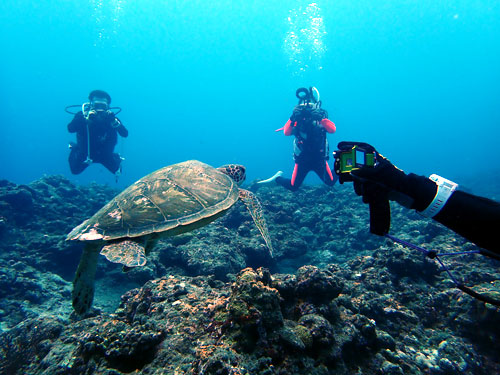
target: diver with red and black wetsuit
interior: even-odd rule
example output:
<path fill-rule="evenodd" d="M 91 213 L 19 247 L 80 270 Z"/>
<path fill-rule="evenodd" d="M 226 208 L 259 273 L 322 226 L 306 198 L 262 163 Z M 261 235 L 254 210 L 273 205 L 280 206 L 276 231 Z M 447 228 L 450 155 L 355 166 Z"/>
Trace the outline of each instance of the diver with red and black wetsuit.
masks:
<path fill-rule="evenodd" d="M 296 191 L 302 184 L 306 176 L 310 171 L 314 171 L 326 185 L 333 186 L 337 180 L 337 176 L 333 174 L 328 164 L 329 154 L 329 148 L 326 133 L 334 133 L 336 130 L 336 126 L 328 117 L 327 111 L 321 108 L 321 103 L 318 90 L 313 86 L 308 89 L 304 88 L 299 88 L 295 93 L 300 102 L 295 107 L 291 116 L 284 126 L 276 131 L 283 131 L 285 136 L 295 136 L 294 145 L 294 156 L 295 164 L 291 179 L 281 177 L 283 172 L 279 171 L 273 177 L 257 183 L 268 183 L 274 181 L 278 184 L 292 191 Z"/>

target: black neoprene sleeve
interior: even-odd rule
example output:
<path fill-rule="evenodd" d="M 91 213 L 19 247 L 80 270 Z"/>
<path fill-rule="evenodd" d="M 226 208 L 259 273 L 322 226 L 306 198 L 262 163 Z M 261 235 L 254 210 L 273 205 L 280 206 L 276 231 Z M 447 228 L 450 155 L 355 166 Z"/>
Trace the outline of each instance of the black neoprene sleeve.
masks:
<path fill-rule="evenodd" d="M 489 199 L 477 196 L 461 191 L 455 191 L 450 197 L 439 213 L 434 218 L 434 219 L 464 237 L 478 246 L 500 255 L 500 203 Z"/>
<path fill-rule="evenodd" d="M 480 247 L 500 255 L 500 203 L 486 198 L 481 197 L 457 190 L 451 196 L 438 214 L 433 219 L 444 225 L 475 244 Z M 425 177 L 410 173 L 405 178 L 401 179 L 402 182 L 398 189 L 414 199 L 411 209 L 412 208 L 422 212 L 432 202 L 437 190 L 437 185 L 431 180 Z"/>

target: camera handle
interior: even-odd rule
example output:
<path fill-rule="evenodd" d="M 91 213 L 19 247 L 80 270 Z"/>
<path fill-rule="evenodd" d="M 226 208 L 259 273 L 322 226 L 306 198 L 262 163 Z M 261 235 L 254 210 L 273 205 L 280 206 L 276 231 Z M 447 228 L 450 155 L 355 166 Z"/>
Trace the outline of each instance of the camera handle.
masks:
<path fill-rule="evenodd" d="M 370 224 L 370 232 L 377 235 L 382 236 L 386 235 L 390 231 L 391 214 L 389 200 L 381 198 L 383 199 L 373 199 L 369 202 Z"/>
<path fill-rule="evenodd" d="M 391 213 L 389 201 L 395 201 L 404 207 L 410 208 L 413 202 L 412 198 L 404 194 L 394 191 L 390 191 L 387 198 L 383 197 L 371 198 L 373 199 L 369 202 L 370 222 L 370 232 L 377 235 L 383 236 L 387 234 L 390 229 Z"/>

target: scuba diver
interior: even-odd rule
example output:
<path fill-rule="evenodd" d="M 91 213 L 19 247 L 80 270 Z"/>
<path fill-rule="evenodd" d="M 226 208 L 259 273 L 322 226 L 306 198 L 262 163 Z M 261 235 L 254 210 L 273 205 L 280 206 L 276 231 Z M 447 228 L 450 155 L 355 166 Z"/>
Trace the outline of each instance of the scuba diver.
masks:
<path fill-rule="evenodd" d="M 370 218 L 370 232 L 387 238 L 411 249 L 419 251 L 429 258 L 437 261 L 458 289 L 479 300 L 500 307 L 500 300 L 487 294 L 477 292 L 466 286 L 455 277 L 439 257 L 469 254 L 480 254 L 500 261 L 500 244 L 496 233 L 500 224 L 500 203 L 489 199 L 458 190 L 458 184 L 435 174 L 428 178 L 411 173 L 407 174 L 393 165 L 390 161 L 377 152 L 373 146 L 360 142 L 340 142 L 334 154 L 334 169 L 339 178 L 340 183 L 353 182 L 355 193 L 362 197 L 364 203 L 369 204 Z M 443 253 L 423 248 L 389 234 L 390 224 L 390 209 L 389 200 L 395 201 L 402 205 L 438 222 L 480 247 L 478 250 Z"/>
<path fill-rule="evenodd" d="M 283 131 L 285 136 L 294 135 L 294 158 L 295 164 L 291 179 L 281 177 L 284 172 L 280 171 L 270 178 L 256 183 L 261 184 L 269 183 L 273 181 L 291 191 L 296 191 L 300 187 L 309 171 L 314 171 L 326 185 L 333 186 L 338 179 L 334 176 L 328 164 L 329 154 L 329 148 L 326 133 L 334 133 L 336 130 L 336 126 L 328 117 L 327 111 L 321 108 L 321 103 L 318 90 L 314 87 L 297 89 L 296 95 L 299 100 L 298 105 L 295 106 L 291 116 L 284 126 L 276 131 Z"/>
<path fill-rule="evenodd" d="M 95 90 L 89 93 L 89 102 L 83 104 L 80 111 L 76 113 L 70 112 L 68 108 L 81 106 L 66 106 L 66 112 L 74 114 L 74 118 L 68 125 L 68 131 L 71 133 L 76 133 L 77 143 L 70 142 L 69 164 L 72 174 L 79 174 L 87 168 L 91 163 L 99 163 L 106 167 L 110 172 L 118 176 L 121 171 L 121 163 L 122 159 L 119 154 L 114 152 L 114 148 L 117 143 L 117 133 L 124 138 L 128 136 L 128 131 L 116 116 L 121 110 L 119 107 L 110 108 L 111 98 L 109 94 L 101 90 Z M 113 112 L 112 109 L 117 109 L 117 112 Z"/>

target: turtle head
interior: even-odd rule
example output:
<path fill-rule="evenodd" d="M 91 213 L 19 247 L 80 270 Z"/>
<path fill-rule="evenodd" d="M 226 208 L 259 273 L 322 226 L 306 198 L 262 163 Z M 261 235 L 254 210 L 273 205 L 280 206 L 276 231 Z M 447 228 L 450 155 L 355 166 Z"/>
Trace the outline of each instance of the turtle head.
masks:
<path fill-rule="evenodd" d="M 246 170 L 244 166 L 236 164 L 227 164 L 217 168 L 218 170 L 232 178 L 238 185 L 238 186 L 242 184 L 246 177 Z"/>

